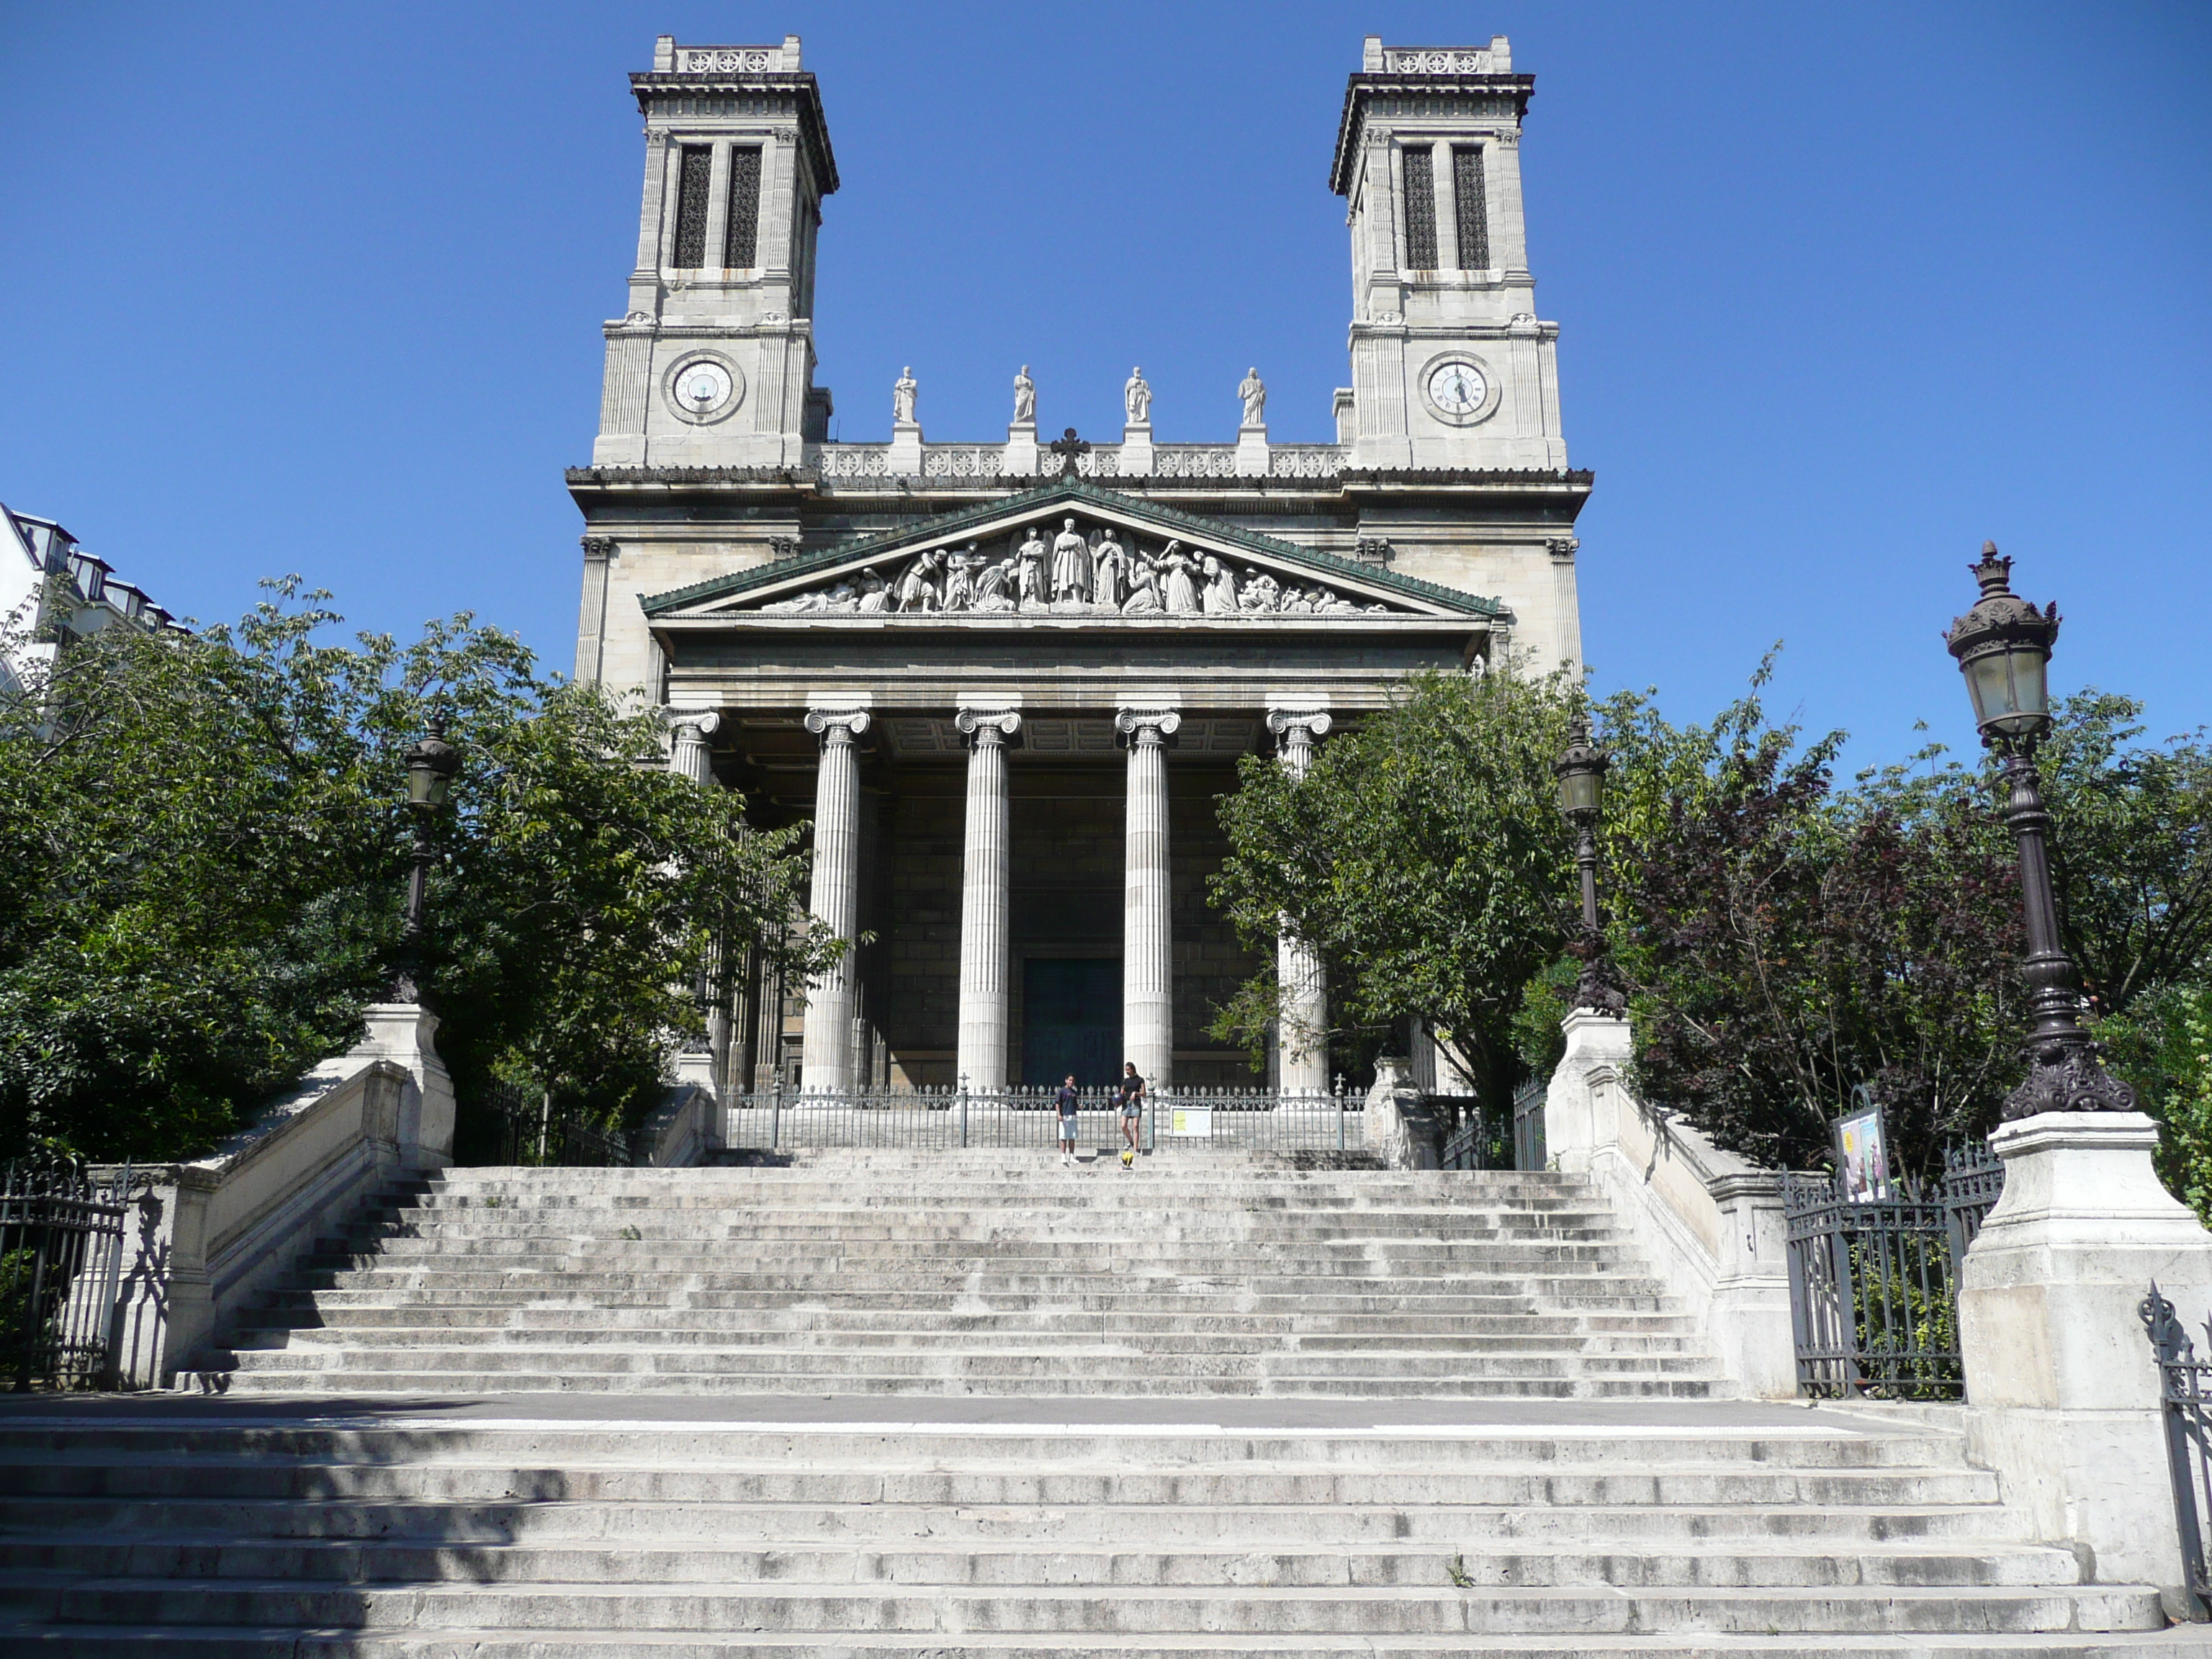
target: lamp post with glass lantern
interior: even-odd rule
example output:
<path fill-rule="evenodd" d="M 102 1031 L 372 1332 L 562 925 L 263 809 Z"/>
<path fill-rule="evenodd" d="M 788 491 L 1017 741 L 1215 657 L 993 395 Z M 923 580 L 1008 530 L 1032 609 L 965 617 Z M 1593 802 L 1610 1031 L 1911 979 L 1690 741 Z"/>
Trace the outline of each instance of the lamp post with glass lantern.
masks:
<path fill-rule="evenodd" d="M 1570 729 L 1570 745 L 1554 763 L 1561 814 L 1576 830 L 1581 905 L 1581 934 L 1568 949 L 1583 964 L 1571 1005 L 1619 1018 L 1626 1014 L 1626 997 L 1612 963 L 1599 916 L 1596 884 L 1597 855 L 1595 832 L 1602 813 L 1604 779 L 1611 762 L 1610 752 L 1592 744 L 1587 715 L 1577 711 Z"/>
<path fill-rule="evenodd" d="M 444 805 L 460 762 L 459 750 L 445 740 L 443 716 L 433 716 L 426 736 L 410 747 L 406 757 L 410 807 L 414 814 L 414 840 L 405 915 L 392 990 L 392 1001 L 404 1003 L 419 1003 L 423 915 L 428 869 L 434 858 L 430 829 L 436 812 Z"/>
<path fill-rule="evenodd" d="M 2060 944 L 2045 837 L 2051 820 L 2042 799 L 2033 752 L 2050 727 L 2046 670 L 2061 620 L 2055 601 L 2043 611 L 2012 593 L 2008 582 L 2011 562 L 1985 541 L 1981 561 L 1971 568 L 1982 589 L 1978 603 L 1952 624 L 1945 640 L 1966 680 L 1983 743 L 1998 755 L 2008 797 L 2002 815 L 2016 839 L 2027 951 L 2023 963 L 2032 1024 L 2022 1050 L 2030 1065 L 2027 1079 L 2006 1098 L 2002 1116 L 2008 1121 L 2047 1112 L 2137 1111 L 2136 1091 L 2107 1073 L 2097 1058 L 2097 1045 L 2080 1023 L 2081 989 L 2077 970 Z"/>

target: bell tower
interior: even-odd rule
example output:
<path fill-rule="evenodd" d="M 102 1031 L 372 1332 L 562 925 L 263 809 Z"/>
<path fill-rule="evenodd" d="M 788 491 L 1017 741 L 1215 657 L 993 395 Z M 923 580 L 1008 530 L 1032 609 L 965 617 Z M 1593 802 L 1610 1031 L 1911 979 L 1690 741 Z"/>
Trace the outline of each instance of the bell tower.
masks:
<path fill-rule="evenodd" d="M 630 76 L 645 124 L 646 155 L 639 245 L 625 316 L 605 324 L 606 355 L 600 429 L 592 451 L 594 465 L 792 466 L 800 463 L 802 444 L 825 435 L 830 394 L 811 385 L 815 255 L 822 201 L 839 184 L 815 76 L 800 69 L 800 40 L 795 34 L 772 46 L 686 46 L 659 36 L 651 71 Z"/>
<path fill-rule="evenodd" d="M 1332 189 L 1347 198 L 1354 292 L 1349 345 L 1354 386 L 1337 397 L 1340 436 L 1359 469 L 1565 469 L 1568 462 L 1559 417 L 1555 324 L 1537 320 L 1526 248 L 1518 157 L 1522 123 L 1534 77 L 1513 73 L 1509 40 L 1498 35 L 1485 47 L 1400 47 L 1367 37 L 1361 70 L 1349 78 L 1332 172 Z"/>

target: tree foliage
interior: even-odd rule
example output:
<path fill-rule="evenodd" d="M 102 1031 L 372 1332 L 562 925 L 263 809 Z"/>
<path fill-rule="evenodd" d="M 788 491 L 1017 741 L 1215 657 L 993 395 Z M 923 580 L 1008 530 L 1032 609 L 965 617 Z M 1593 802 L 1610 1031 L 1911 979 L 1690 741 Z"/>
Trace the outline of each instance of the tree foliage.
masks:
<path fill-rule="evenodd" d="M 1552 763 L 1565 743 L 1572 696 L 1558 681 L 1437 675 L 1417 678 L 1392 707 L 1323 745 L 1302 781 L 1267 758 L 1246 757 L 1237 793 L 1223 798 L 1222 819 L 1232 851 L 1212 884 L 1213 900 L 1269 965 L 1222 1014 L 1216 1030 L 1259 1047 L 1280 1002 L 1272 964 L 1279 926 L 1315 949 L 1326 970 L 1338 1043 L 1417 1016 L 1433 1021 L 1438 1040 L 1465 1073 L 1495 1091 L 1509 1091 L 1518 1066 L 1513 1028 L 1526 983 L 1561 951 L 1574 922 L 1568 892 L 1572 848 L 1557 808 Z"/>
<path fill-rule="evenodd" d="M 790 836 L 750 830 L 736 798 L 667 775 L 653 714 L 622 710 L 597 690 L 542 681 L 520 643 L 465 616 L 433 624 L 405 647 L 380 634 L 333 640 L 337 615 L 288 581 L 240 623 L 187 635 L 112 629 L 65 648 L 0 701 L 0 1142 L 52 1134 L 94 1156 L 172 1157 L 201 1152 L 317 1060 L 349 1045 L 391 977 L 412 830 L 404 803 L 404 752 L 437 711 L 465 758 L 436 832 L 426 946 L 427 1000 L 445 1022 L 440 1044 L 465 1091 L 497 1071 L 567 1096 L 609 1121 L 636 1110 L 658 1082 L 665 1044 L 700 1020 L 690 988 L 716 939 L 788 956 L 803 974 L 828 951 L 817 931 L 785 932 L 804 869 Z M 20 660 L 26 641 L 0 641 Z"/>

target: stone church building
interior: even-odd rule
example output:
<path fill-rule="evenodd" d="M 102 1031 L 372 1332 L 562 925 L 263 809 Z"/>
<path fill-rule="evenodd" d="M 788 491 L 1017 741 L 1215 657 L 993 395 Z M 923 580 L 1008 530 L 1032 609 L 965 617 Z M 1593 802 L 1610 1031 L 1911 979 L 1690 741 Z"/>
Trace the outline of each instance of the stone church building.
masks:
<path fill-rule="evenodd" d="M 1352 280 L 1349 384 L 1334 393 L 1334 444 L 1273 443 L 1258 368 L 1236 388 L 1243 417 L 1212 444 L 1155 441 L 1148 385 L 1133 372 L 1119 434 L 1039 434 L 1027 369 L 1012 376 L 1012 420 L 1002 439 L 926 440 L 911 369 L 896 377 L 888 442 L 830 442 L 832 392 L 815 383 L 815 255 L 826 201 L 841 185 L 821 91 L 794 36 L 772 46 L 688 46 L 664 36 L 632 88 L 647 126 L 639 245 L 624 314 L 608 323 L 602 413 L 591 463 L 566 475 L 586 526 L 576 673 L 666 707 L 679 768 L 746 793 L 767 822 L 813 821 L 812 911 L 861 945 L 821 985 L 783 988 L 750 969 L 714 1021 L 714 1073 L 741 1091 L 781 1079 L 805 1088 L 1109 1082 L 1127 1058 L 1148 1078 L 1190 1086 L 1255 1082 L 1245 1056 L 1207 1035 L 1216 1006 L 1260 966 L 1206 902 L 1206 881 L 1226 852 L 1214 805 L 1250 753 L 1298 766 L 1415 671 L 1580 665 L 1573 527 L 1592 476 L 1570 468 L 1559 421 L 1555 324 L 1539 319 L 1524 234 L 1518 149 L 1534 79 L 1515 71 L 1504 37 L 1475 47 L 1400 47 L 1369 37 L 1341 106 L 1328 181 L 1346 211 Z M 1278 965 L 1293 994 L 1268 1080 L 1287 1090 L 1328 1086 L 1319 973 L 1287 940 Z"/>

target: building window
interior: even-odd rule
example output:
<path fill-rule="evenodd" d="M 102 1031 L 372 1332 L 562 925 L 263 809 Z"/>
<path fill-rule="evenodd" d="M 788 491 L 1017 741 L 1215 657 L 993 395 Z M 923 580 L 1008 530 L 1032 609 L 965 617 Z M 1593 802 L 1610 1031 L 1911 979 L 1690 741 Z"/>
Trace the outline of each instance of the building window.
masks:
<path fill-rule="evenodd" d="M 687 146 L 681 149 L 673 264 L 679 269 L 700 269 L 705 266 L 707 228 L 712 160 L 711 149 L 703 146 Z"/>
<path fill-rule="evenodd" d="M 1479 147 L 1462 147 L 1453 150 L 1455 200 L 1458 248 L 1458 268 L 1464 270 L 1483 270 L 1490 267 L 1482 149 Z"/>
<path fill-rule="evenodd" d="M 1407 148 L 1403 152 L 1403 169 L 1407 267 L 1415 270 L 1435 270 L 1438 265 L 1434 185 L 1431 149 L 1426 146 Z"/>
<path fill-rule="evenodd" d="M 726 205 L 725 269 L 750 269 L 757 264 L 757 232 L 763 152 L 757 148 L 738 148 L 732 149 Z"/>

